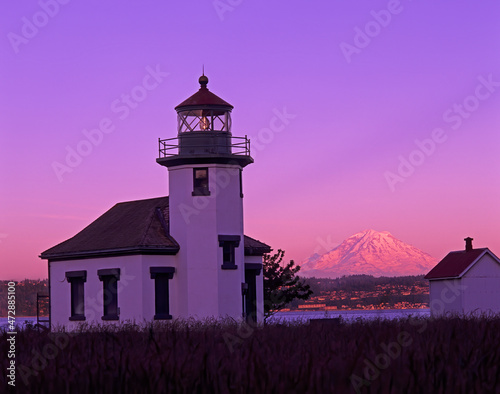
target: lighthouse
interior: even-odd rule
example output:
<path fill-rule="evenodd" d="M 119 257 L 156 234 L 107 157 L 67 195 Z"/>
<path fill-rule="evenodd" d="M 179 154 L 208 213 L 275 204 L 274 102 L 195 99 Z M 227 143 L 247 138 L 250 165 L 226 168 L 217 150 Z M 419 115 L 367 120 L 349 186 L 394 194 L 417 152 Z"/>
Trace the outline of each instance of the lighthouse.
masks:
<path fill-rule="evenodd" d="M 263 322 L 264 299 L 262 262 L 264 254 L 271 251 L 269 246 L 244 234 L 242 177 L 244 168 L 253 162 L 248 137 L 232 135 L 231 113 L 233 106 L 208 90 L 208 77 L 199 77 L 200 88 L 197 92 L 177 106 L 177 137 L 159 140 L 159 156 L 155 161 L 168 169 L 169 195 L 147 199 L 118 203 L 74 236 L 42 253 L 40 257 L 48 260 L 50 291 L 50 324 L 71 330 L 83 322 L 91 324 L 118 324 L 124 322 L 181 319 L 228 318 L 258 322 Z"/>
<path fill-rule="evenodd" d="M 180 308 L 190 315 L 206 317 L 215 315 L 237 317 L 243 314 L 245 296 L 250 296 L 245 280 L 245 272 L 242 173 L 244 168 L 253 162 L 247 137 L 232 136 L 231 112 L 234 107 L 207 89 L 208 78 L 204 75 L 199 78 L 200 87 L 197 92 L 177 106 L 177 137 L 159 141 L 159 164 L 168 168 L 169 182 L 169 210 L 170 234 L 179 244 L 177 275 L 179 283 L 178 289 L 184 294 L 177 295 L 185 304 Z M 247 271 L 247 279 L 252 274 Z"/>

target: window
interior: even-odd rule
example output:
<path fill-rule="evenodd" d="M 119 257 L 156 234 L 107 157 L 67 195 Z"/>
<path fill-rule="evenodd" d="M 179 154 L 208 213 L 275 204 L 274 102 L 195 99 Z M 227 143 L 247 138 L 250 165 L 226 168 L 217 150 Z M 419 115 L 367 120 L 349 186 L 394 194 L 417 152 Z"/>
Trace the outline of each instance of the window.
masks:
<path fill-rule="evenodd" d="M 208 168 L 193 168 L 193 189 L 192 196 L 206 196 L 210 195 L 209 186 L 208 172 Z"/>
<path fill-rule="evenodd" d="M 175 271 L 175 267 L 150 267 L 151 279 L 155 279 L 155 312 L 154 319 L 159 320 L 172 319 L 169 309 L 169 280 L 173 278 L 173 275 Z"/>
<path fill-rule="evenodd" d="M 72 321 L 80 321 L 85 320 L 84 301 L 84 282 L 86 282 L 86 271 L 70 271 L 66 273 L 66 280 L 70 283 L 71 289 L 71 314 L 69 320 Z"/>
<path fill-rule="evenodd" d="M 236 261 L 235 256 L 235 248 L 239 247 L 240 239 L 240 235 L 219 235 L 218 239 L 219 241 L 219 246 L 222 247 L 222 269 L 237 269 Z"/>
<path fill-rule="evenodd" d="M 235 264 L 235 259 L 234 250 L 235 248 L 233 243 L 228 242 L 224 242 L 222 247 L 223 249 L 223 264 Z"/>
<path fill-rule="evenodd" d="M 98 274 L 99 278 L 103 283 L 103 313 L 102 320 L 119 320 L 118 295 L 117 284 L 119 280 L 120 276 L 120 268 L 115 269 L 106 269 L 98 270 Z"/>

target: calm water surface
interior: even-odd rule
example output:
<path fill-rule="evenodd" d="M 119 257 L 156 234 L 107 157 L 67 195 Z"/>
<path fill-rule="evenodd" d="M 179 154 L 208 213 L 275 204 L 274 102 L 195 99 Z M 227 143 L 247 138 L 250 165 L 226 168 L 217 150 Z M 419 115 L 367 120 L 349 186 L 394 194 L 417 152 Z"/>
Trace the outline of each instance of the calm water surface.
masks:
<path fill-rule="evenodd" d="M 329 311 L 304 311 L 278 312 L 270 318 L 270 322 L 283 321 L 307 321 L 311 319 L 334 318 L 340 317 L 347 321 L 359 319 L 375 319 L 379 318 L 386 319 L 392 319 L 403 318 L 411 316 L 416 317 L 430 317 L 430 312 L 429 308 L 424 308 L 422 309 L 394 309 L 372 310 Z M 16 317 L 16 326 L 23 327 L 28 322 L 36 325 L 36 317 Z M 0 328 L 6 328 L 8 324 L 8 321 L 6 317 L 0 317 Z"/>
<path fill-rule="evenodd" d="M 403 318 L 411 316 L 416 317 L 430 317 L 430 308 L 423 308 L 421 309 L 391 309 L 365 310 L 319 311 L 302 311 L 280 312 L 277 313 L 270 318 L 271 321 L 277 321 L 281 320 L 290 321 L 306 321 L 312 319 L 335 318 L 341 317 L 343 319 L 349 321 L 359 319 L 375 319 L 379 318 L 384 319 L 392 319 Z"/>

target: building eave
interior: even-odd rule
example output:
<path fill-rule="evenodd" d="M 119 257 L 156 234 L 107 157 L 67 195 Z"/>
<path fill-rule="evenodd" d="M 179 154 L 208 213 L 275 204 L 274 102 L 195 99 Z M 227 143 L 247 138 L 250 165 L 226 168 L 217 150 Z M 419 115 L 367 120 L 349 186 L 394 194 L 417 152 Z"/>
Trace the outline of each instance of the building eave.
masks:
<path fill-rule="evenodd" d="M 213 155 L 175 155 L 167 157 L 161 157 L 156 159 L 156 162 L 161 165 L 167 167 L 173 167 L 185 165 L 216 164 L 230 164 L 240 166 L 242 168 L 254 162 L 253 158 L 247 155 L 225 154 L 215 154 Z"/>
<path fill-rule="evenodd" d="M 271 248 L 259 248 L 245 247 L 244 254 L 246 256 L 262 256 L 267 253 L 269 253 L 271 252 Z"/>
<path fill-rule="evenodd" d="M 146 247 L 132 247 L 130 248 L 110 249 L 104 250 L 88 251 L 53 254 L 42 254 L 38 257 L 48 260 L 50 262 L 55 261 L 88 259 L 104 257 L 109 257 L 129 255 L 175 255 L 179 252 L 179 247 L 164 248 Z"/>
<path fill-rule="evenodd" d="M 436 281 L 449 280 L 458 279 L 462 279 L 458 276 L 453 276 L 455 277 L 446 277 L 432 278 L 428 279 L 424 277 L 424 279 L 426 279 L 430 282 Z"/>

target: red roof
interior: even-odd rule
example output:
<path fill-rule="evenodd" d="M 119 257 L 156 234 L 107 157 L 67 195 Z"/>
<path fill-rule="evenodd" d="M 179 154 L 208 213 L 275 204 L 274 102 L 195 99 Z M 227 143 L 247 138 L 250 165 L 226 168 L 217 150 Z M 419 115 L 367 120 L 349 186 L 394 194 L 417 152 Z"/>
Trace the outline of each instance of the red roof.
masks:
<path fill-rule="evenodd" d="M 206 86 L 208 83 L 208 78 L 202 76 L 199 80 L 201 86 L 198 92 L 194 94 L 174 108 L 177 110 L 184 108 L 182 107 L 199 106 L 221 106 L 228 107 L 228 109 L 234 108 L 233 106 L 222 99 L 208 90 Z"/>
<path fill-rule="evenodd" d="M 467 251 L 463 250 L 450 252 L 424 277 L 430 280 L 434 279 L 455 278 L 461 277 L 467 268 L 473 264 L 486 250 L 493 255 L 488 248 L 480 248 Z"/>

